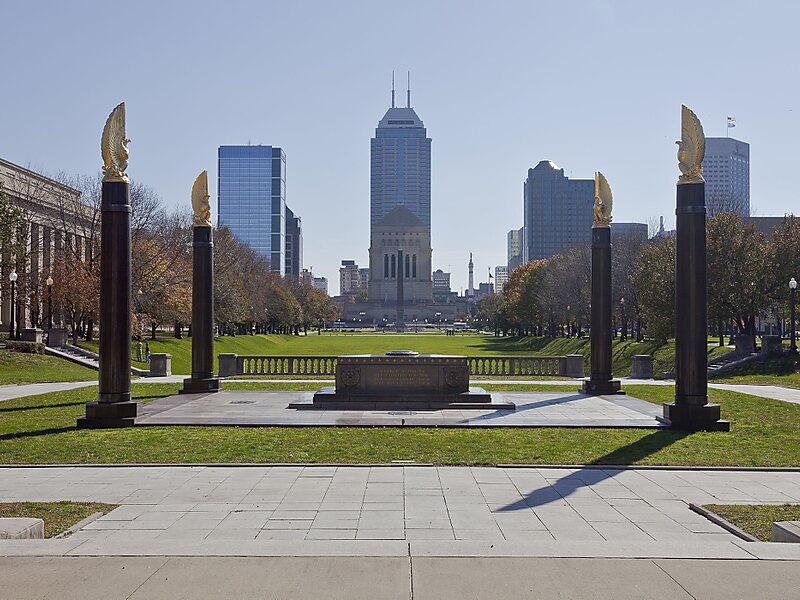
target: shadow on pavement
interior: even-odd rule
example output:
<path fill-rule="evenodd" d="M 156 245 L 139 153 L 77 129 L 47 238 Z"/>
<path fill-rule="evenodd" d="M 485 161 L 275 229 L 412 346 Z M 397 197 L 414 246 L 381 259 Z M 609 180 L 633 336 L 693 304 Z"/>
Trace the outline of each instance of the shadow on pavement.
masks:
<path fill-rule="evenodd" d="M 580 489 L 611 478 L 615 475 L 612 465 L 631 465 L 672 444 L 690 435 L 690 432 L 670 430 L 662 430 L 650 434 L 626 446 L 617 449 L 593 461 L 589 465 L 609 465 L 611 470 L 592 468 L 581 468 L 575 470 L 555 482 L 526 494 L 521 500 L 502 507 L 495 512 L 510 512 L 540 506 L 568 497 Z"/>

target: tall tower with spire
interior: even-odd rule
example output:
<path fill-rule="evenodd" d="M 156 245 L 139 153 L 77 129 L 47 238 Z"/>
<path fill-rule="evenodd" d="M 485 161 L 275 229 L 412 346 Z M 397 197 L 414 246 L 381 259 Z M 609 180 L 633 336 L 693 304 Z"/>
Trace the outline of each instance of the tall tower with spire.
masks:
<path fill-rule="evenodd" d="M 431 225 L 431 142 L 423 123 L 411 106 L 409 74 L 406 107 L 396 107 L 395 102 L 394 75 L 393 75 L 391 99 L 391 105 L 379 123 L 371 142 L 370 163 L 370 222 L 372 226 L 398 205 L 405 206 L 430 229 Z"/>
<path fill-rule="evenodd" d="M 473 256 L 471 251 L 468 266 L 468 288 L 466 293 L 468 298 L 474 298 L 475 294 L 474 289 L 474 269 Z"/>
<path fill-rule="evenodd" d="M 370 199 L 370 270 L 368 295 L 371 302 L 390 304 L 395 301 L 397 294 L 397 280 L 402 277 L 404 302 L 407 306 L 432 302 L 431 257 L 431 139 L 427 137 L 426 129 L 410 104 L 410 74 L 405 108 L 395 106 L 394 73 L 392 83 L 391 105 L 379 123 L 371 142 Z M 397 264 L 397 251 L 401 247 L 404 251 L 402 264 Z"/>

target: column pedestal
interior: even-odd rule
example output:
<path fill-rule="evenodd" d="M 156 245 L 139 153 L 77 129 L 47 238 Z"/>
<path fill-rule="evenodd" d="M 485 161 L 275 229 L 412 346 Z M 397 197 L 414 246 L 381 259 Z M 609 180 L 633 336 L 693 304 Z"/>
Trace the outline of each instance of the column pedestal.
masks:
<path fill-rule="evenodd" d="M 87 403 L 85 417 L 78 419 L 77 426 L 81 428 L 103 428 L 132 426 L 137 413 L 137 404 L 131 400 L 131 241 L 130 222 L 131 210 L 129 198 L 130 184 L 125 182 L 103 182 L 101 205 L 101 255 L 100 292 L 99 393 L 97 401 Z"/>
<path fill-rule="evenodd" d="M 590 335 L 591 357 L 591 376 L 584 380 L 581 392 L 590 395 L 599 395 L 622 394 L 620 380 L 612 378 L 612 330 L 611 317 L 612 309 L 611 286 L 611 246 L 610 227 L 592 227 L 591 331 Z"/>
<path fill-rule="evenodd" d="M 213 247 L 212 228 L 208 226 L 195 226 L 193 230 L 192 329 L 192 377 L 184 380 L 184 386 L 180 393 L 185 394 L 214 393 L 220 391 L 220 380 L 214 376 L 214 329 L 213 325 L 214 315 L 213 290 Z"/>
<path fill-rule="evenodd" d="M 720 405 L 708 404 L 707 367 L 707 281 L 705 183 L 691 183 L 677 185 L 676 234 L 676 285 L 675 289 L 676 319 L 676 369 L 675 402 L 664 405 L 664 417 L 675 428 L 689 430 L 713 430 L 728 431 L 731 423 L 720 419 Z"/>

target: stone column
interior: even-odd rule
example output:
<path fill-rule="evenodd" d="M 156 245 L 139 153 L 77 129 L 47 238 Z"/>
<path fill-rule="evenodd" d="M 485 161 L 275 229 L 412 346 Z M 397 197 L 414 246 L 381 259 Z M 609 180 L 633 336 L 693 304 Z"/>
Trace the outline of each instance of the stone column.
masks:
<path fill-rule="evenodd" d="M 676 231 L 676 285 L 675 289 L 676 317 L 676 369 L 675 402 L 664 405 L 664 416 L 675 428 L 691 430 L 729 430 L 729 422 L 720 420 L 720 405 L 708 403 L 707 368 L 707 281 L 705 183 L 679 183 L 677 187 Z"/>
<path fill-rule="evenodd" d="M 101 214 L 100 328 L 99 361 L 99 396 L 97 401 L 86 403 L 86 417 L 78 420 L 78 428 L 99 428 L 133 426 L 137 410 L 137 404 L 131 400 L 131 275 L 130 184 L 125 181 L 104 181 L 102 185 Z"/>
<path fill-rule="evenodd" d="M 398 263 L 397 267 L 397 279 L 396 318 L 396 331 L 401 332 L 405 330 L 404 315 L 404 277 L 405 273 L 404 266 L 404 258 L 402 249 L 398 249 L 397 254 L 397 259 Z"/>
<path fill-rule="evenodd" d="M 213 291 L 213 243 L 212 228 L 208 226 L 194 226 L 193 231 L 192 317 L 192 377 L 184 380 L 184 387 L 180 393 L 207 393 L 220 391 L 219 379 L 214 376 L 214 314 Z"/>
<path fill-rule="evenodd" d="M 620 380 L 612 378 L 612 323 L 611 260 L 611 230 L 608 225 L 600 226 L 595 225 L 592 229 L 591 315 L 591 330 L 590 334 L 591 356 L 591 375 L 583 384 L 581 392 L 593 395 L 620 394 Z"/>

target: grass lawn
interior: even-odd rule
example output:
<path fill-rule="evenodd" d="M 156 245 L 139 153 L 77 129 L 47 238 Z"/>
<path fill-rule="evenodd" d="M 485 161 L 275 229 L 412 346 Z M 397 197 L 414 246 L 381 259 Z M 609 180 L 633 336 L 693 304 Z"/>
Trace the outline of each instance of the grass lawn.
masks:
<path fill-rule="evenodd" d="M 97 512 L 107 513 L 118 506 L 109 504 L 81 502 L 60 501 L 58 502 L 24 502 L 0 503 L 0 518 L 40 518 L 44 520 L 45 537 L 50 538 L 61 533 L 76 523 Z"/>
<path fill-rule="evenodd" d="M 715 513 L 741 529 L 763 541 L 771 542 L 771 530 L 773 522 L 782 521 L 800 521 L 800 505 L 795 504 L 775 505 L 730 505 L 710 504 L 703 507 Z"/>
<path fill-rule="evenodd" d="M 583 354 L 589 367 L 590 339 L 526 337 L 496 337 L 489 335 L 467 334 L 446 337 L 445 333 L 331 334 L 318 335 L 313 332 L 307 336 L 276 335 L 236 336 L 223 336 L 215 341 L 215 354 L 232 353 L 248 355 L 288 355 L 333 356 L 349 354 L 383 353 L 395 349 L 412 349 L 421 353 L 494 356 L 511 355 L 552 355 Z M 632 355 L 652 353 L 655 357 L 655 374 L 674 369 L 674 339 L 662 344 L 654 342 L 615 341 L 612 350 L 613 369 L 617 376 L 630 375 Z M 191 370 L 191 338 L 160 337 L 156 340 L 148 340 L 152 352 L 170 353 L 172 357 L 172 369 L 174 374 L 189 374 Z M 731 348 L 710 346 L 709 359 L 728 352 Z M 97 342 L 81 342 L 82 346 L 96 352 L 98 348 Z M 147 367 L 146 363 L 134 363 L 134 366 Z M 135 358 L 135 344 L 133 344 L 133 354 Z"/>
<path fill-rule="evenodd" d="M 97 379 L 97 371 L 52 356 L 0 350 L 0 385 L 42 382 L 87 381 Z"/>
<path fill-rule="evenodd" d="M 722 416 L 732 421 L 732 432 L 687 433 L 667 430 L 605 429 L 551 429 L 311 428 L 154 427 L 107 430 L 76 430 L 76 419 L 84 414 L 84 402 L 96 398 L 96 386 L 0 402 L 0 463 L 210 463 L 233 462 L 384 463 L 397 459 L 439 464 L 487 464 L 510 463 L 551 464 L 640 464 L 762 466 L 800 466 L 800 406 L 721 390 L 710 390 L 711 400 L 722 404 Z M 176 393 L 180 384 L 133 384 L 134 399 L 145 402 Z M 671 400 L 674 392 L 672 386 L 626 386 L 630 394 L 659 404 Z M 315 389 L 315 383 L 272 384 L 237 382 L 225 386 L 249 389 Z M 529 390 L 548 391 L 548 386 L 527 386 Z"/>
<path fill-rule="evenodd" d="M 729 383 L 763 385 L 776 385 L 800 389 L 800 358 L 783 358 L 752 362 L 727 372 L 712 380 L 718 383 Z"/>

